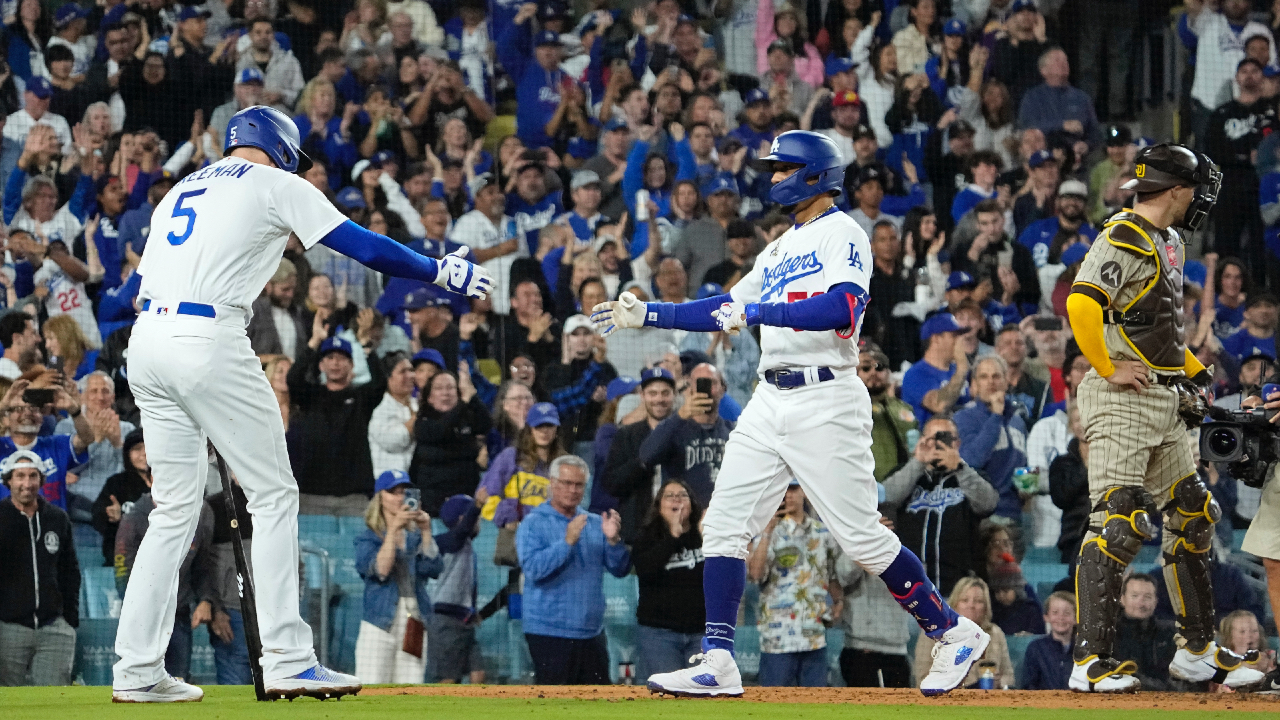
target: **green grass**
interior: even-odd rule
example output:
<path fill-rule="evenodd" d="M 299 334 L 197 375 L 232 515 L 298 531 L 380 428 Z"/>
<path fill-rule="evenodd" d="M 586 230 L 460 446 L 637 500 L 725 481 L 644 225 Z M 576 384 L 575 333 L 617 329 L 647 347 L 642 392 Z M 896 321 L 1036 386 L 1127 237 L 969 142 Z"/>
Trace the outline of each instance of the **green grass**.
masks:
<path fill-rule="evenodd" d="M 359 696 L 324 702 L 301 698 L 294 702 L 256 703 L 248 687 L 207 687 L 203 703 L 172 706 L 111 704 L 109 687 L 34 688 L 0 688 L 0 720 L 52 720 L 138 720 L 142 718 L 180 718 L 184 720 L 252 720 L 282 718 L 305 720 L 329 718 L 336 720 L 589 720 L 774 720 L 785 717 L 823 720 L 827 718 L 882 720 L 936 720 L 943 713 L 947 720 L 1094 720 L 1108 715 L 1094 710 L 1090 719 L 1085 710 L 993 708 L 989 707 L 801 704 L 788 706 L 728 701 L 623 700 L 611 703 L 601 700 L 543 700 L 464 698 L 432 696 Z M 1240 715 L 1229 711 L 1206 710 L 1182 712 L 1126 710 L 1124 720 L 1203 720 Z"/>

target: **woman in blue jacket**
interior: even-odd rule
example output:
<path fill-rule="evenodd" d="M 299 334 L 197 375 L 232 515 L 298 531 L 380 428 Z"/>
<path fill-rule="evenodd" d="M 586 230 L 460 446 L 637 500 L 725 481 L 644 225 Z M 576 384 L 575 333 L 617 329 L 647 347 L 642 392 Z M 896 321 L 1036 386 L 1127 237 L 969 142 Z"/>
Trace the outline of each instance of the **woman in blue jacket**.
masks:
<path fill-rule="evenodd" d="M 433 611 L 426 589 L 428 579 L 439 576 L 444 564 L 430 531 L 431 519 L 427 513 L 405 505 L 405 489 L 414 483 L 404 471 L 388 470 L 377 478 L 374 495 L 365 513 L 366 529 L 354 539 L 356 569 L 365 582 L 362 620 L 356 646 L 356 674 L 365 683 L 420 683 L 424 681 L 426 658 L 424 619 Z M 417 653 L 412 654 L 403 649 L 417 640 L 408 636 L 409 626 L 422 635 Z"/>
<path fill-rule="evenodd" d="M 674 175 L 669 161 L 659 153 L 649 154 L 651 143 L 656 130 L 653 126 L 642 126 L 636 130 L 636 139 L 629 152 L 622 182 L 623 197 L 631 218 L 637 218 L 636 195 L 641 189 L 648 190 L 650 200 L 656 207 L 656 213 L 652 213 L 651 220 L 667 216 L 670 212 L 671 189 L 676 182 L 693 179 L 697 172 L 697 162 L 682 132 L 674 144 L 677 163 Z M 629 250 L 631 257 L 637 257 L 645 251 L 649 243 L 648 221 L 638 220 L 634 223 L 634 229 Z"/>

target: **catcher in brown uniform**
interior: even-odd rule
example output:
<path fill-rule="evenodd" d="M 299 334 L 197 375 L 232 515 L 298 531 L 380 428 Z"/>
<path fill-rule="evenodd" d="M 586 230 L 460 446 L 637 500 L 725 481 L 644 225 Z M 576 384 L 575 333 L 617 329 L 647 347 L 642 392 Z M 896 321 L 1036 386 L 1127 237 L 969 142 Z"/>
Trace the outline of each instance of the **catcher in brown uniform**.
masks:
<path fill-rule="evenodd" d="M 1093 366 L 1078 389 L 1078 405 L 1089 448 L 1088 475 L 1094 514 L 1081 548 L 1076 579 L 1078 622 L 1070 689 L 1088 692 L 1132 692 L 1139 689 L 1135 663 L 1112 658 L 1123 572 L 1145 540 L 1155 536 L 1152 514 L 1159 508 L 1164 517 L 1162 544 L 1164 577 L 1177 620 L 1181 645 L 1170 665 L 1170 676 L 1187 681 L 1214 681 L 1242 691 L 1259 685 L 1264 675 L 1241 664 L 1245 659 L 1216 644 L 1209 560 L 1214 524 L 1221 516 L 1219 505 L 1197 475 L 1187 430 L 1200 425 L 1209 404 L 1203 390 L 1213 375 L 1186 349 L 1183 316 L 1184 239 L 1174 227 L 1195 231 L 1217 200 L 1222 175 L 1208 157 L 1178 145 L 1163 144 L 1144 149 L 1136 158 L 1135 178 L 1122 187 L 1137 191 L 1134 209 L 1113 215 L 1087 254 L 1066 304 L 1077 344 Z"/>

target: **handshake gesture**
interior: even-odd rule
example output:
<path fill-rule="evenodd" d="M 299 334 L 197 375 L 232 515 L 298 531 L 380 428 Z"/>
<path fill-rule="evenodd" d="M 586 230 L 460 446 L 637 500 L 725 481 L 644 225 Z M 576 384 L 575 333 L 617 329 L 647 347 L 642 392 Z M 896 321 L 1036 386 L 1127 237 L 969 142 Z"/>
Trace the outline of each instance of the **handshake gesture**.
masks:
<path fill-rule="evenodd" d="M 493 288 L 494 282 L 492 276 L 487 270 L 464 259 L 469 250 L 464 247 L 457 250 L 438 261 L 438 270 L 434 284 L 456 293 L 470 297 L 485 298 Z"/>

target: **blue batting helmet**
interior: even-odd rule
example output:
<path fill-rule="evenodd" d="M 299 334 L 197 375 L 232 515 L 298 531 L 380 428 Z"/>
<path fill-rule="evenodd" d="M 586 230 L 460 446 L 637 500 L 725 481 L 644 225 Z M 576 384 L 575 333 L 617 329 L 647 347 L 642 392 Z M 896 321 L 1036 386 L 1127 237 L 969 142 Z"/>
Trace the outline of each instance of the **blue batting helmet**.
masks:
<path fill-rule="evenodd" d="M 312 166 L 312 162 L 300 149 L 300 138 L 296 125 L 287 115 L 271 107 L 259 105 L 247 108 L 235 114 L 227 124 L 225 146 L 228 152 L 235 147 L 255 147 L 265 152 L 279 168 L 291 173 L 304 172 Z"/>
<path fill-rule="evenodd" d="M 844 175 L 844 163 L 839 149 L 833 141 L 825 135 L 813 131 L 795 130 L 780 134 L 773 142 L 769 155 L 759 159 L 758 163 L 766 170 L 773 170 L 776 163 L 798 164 L 803 166 L 789 177 L 773 186 L 769 194 L 770 201 L 783 206 L 791 206 L 820 195 L 837 193 L 841 191 Z"/>

